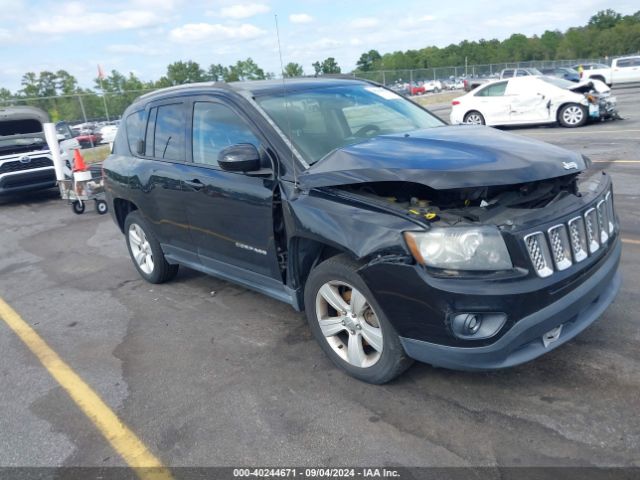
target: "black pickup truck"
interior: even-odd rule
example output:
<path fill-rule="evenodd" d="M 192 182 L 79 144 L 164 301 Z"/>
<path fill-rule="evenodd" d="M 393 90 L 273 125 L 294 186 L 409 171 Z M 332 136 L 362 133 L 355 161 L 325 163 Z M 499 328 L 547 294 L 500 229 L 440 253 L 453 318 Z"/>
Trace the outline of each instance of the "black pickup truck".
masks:
<path fill-rule="evenodd" d="M 288 303 L 306 314 L 311 329 L 325 353 L 340 367 L 357 378 L 374 384 L 389 381 L 407 368 L 413 359 L 452 369 L 481 370 L 503 368 L 529 361 L 572 339 L 596 320 L 613 300 L 621 283 L 617 270 L 621 251 L 610 176 L 590 168 L 590 160 L 574 152 L 482 126 L 449 126 L 418 105 L 378 85 L 364 81 L 340 79 L 301 79 L 227 84 L 209 83 L 169 88 L 139 97 L 126 111 L 110 157 L 104 162 L 107 196 L 114 219 L 123 232 L 135 267 L 145 279 L 156 284 L 175 277 L 179 264 L 232 281 Z"/>

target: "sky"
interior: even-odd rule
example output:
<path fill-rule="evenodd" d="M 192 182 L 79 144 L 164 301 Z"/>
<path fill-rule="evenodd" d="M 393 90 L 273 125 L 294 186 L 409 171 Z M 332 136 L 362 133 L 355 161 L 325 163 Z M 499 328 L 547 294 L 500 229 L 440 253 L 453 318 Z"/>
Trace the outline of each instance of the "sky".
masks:
<path fill-rule="evenodd" d="M 212 1 L 190 0 L 138 0 L 54 1 L 0 0 L 0 86 L 16 91 L 25 72 L 64 69 L 76 77 L 82 87 L 92 87 L 99 63 L 107 73 L 114 69 L 126 74 L 131 71 L 144 80 L 156 80 L 165 73 L 167 64 L 180 60 L 194 60 L 205 68 L 212 63 L 228 65 L 251 56 L 266 72 L 280 72 L 280 67 L 274 17 L 278 18 L 283 61 L 300 63 L 308 74 L 313 73 L 312 62 L 333 56 L 345 72 L 353 69 L 361 53 L 373 48 L 383 53 L 435 45 L 441 47 L 464 40 L 503 39 L 514 33 L 539 34 L 548 29 L 561 29 L 586 24 L 591 15 L 602 9 L 611 8 L 625 15 L 639 10 L 638 0 L 583 0 L 579 2 L 494 0 L 490 2 L 471 0 L 442 1 L 406 0 L 399 1 L 259 0 L 232 0 Z"/>

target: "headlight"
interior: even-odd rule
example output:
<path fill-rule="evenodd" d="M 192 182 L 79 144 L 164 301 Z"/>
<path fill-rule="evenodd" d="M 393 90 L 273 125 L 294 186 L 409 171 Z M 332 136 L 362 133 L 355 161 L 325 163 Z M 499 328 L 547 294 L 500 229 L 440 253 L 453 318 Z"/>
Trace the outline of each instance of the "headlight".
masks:
<path fill-rule="evenodd" d="M 502 236 L 496 227 L 481 226 L 479 227 L 456 227 L 434 228 L 426 232 L 405 232 L 404 236 L 408 246 L 416 261 L 424 265 L 436 268 L 460 270 L 485 271 L 504 270 L 512 268 L 512 263 Z"/>

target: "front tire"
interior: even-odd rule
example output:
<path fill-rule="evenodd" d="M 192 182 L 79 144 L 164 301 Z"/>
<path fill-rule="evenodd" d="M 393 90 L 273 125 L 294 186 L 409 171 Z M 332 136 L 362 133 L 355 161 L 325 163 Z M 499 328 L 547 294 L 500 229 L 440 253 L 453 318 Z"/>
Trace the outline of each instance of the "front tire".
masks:
<path fill-rule="evenodd" d="M 486 125 L 485 119 L 484 117 L 480 112 L 476 111 L 470 111 L 465 115 L 463 120 L 465 124 L 480 125 Z"/>
<path fill-rule="evenodd" d="M 583 106 L 575 103 L 570 103 L 562 106 L 558 113 L 558 121 L 560 125 L 566 128 L 574 128 L 582 126 L 587 123 L 588 115 L 587 109 Z"/>
<path fill-rule="evenodd" d="M 155 284 L 165 283 L 175 277 L 178 271 L 178 265 L 169 264 L 165 258 L 160 245 L 152 231 L 138 210 L 129 213 L 125 220 L 124 230 L 128 249 L 134 265 L 142 277 L 149 282 Z"/>
<path fill-rule="evenodd" d="M 84 213 L 85 209 L 85 203 L 81 200 L 76 200 L 72 202 L 72 209 L 74 213 L 79 215 Z"/>
<path fill-rule="evenodd" d="M 336 365 L 354 377 L 367 383 L 380 384 L 385 383 L 395 378 L 407 369 L 413 361 L 406 356 L 397 333 L 380 308 L 363 279 L 358 275 L 357 270 L 360 266 L 346 255 L 338 255 L 325 261 L 311 271 L 305 286 L 305 306 L 307 318 L 313 334 L 323 350 Z"/>

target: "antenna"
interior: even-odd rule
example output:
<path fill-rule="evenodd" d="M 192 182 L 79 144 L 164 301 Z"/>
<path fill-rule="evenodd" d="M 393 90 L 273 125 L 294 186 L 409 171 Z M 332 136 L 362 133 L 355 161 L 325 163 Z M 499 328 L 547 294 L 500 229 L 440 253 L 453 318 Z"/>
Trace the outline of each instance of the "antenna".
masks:
<path fill-rule="evenodd" d="M 275 24 L 281 69 L 282 81 L 283 100 L 285 107 L 285 114 L 287 121 L 287 125 L 291 155 L 291 161 L 294 184 L 294 189 L 298 191 L 297 171 L 296 161 L 294 157 L 293 148 L 291 124 L 288 109 L 286 89 L 285 74 L 281 48 L 277 13 L 274 14 Z"/>

